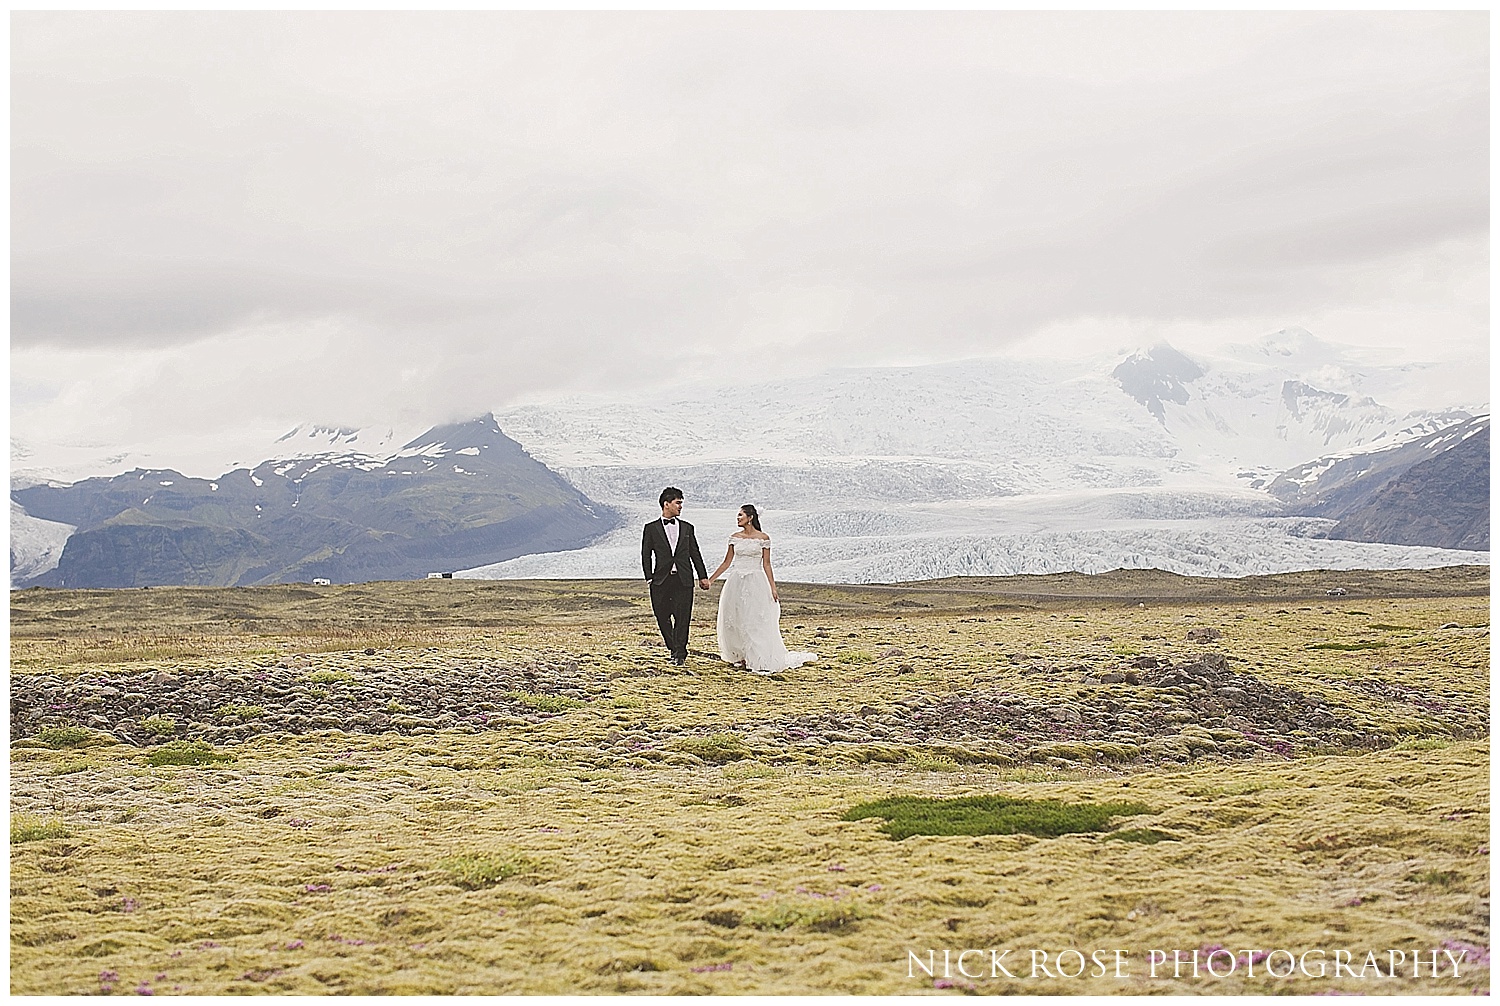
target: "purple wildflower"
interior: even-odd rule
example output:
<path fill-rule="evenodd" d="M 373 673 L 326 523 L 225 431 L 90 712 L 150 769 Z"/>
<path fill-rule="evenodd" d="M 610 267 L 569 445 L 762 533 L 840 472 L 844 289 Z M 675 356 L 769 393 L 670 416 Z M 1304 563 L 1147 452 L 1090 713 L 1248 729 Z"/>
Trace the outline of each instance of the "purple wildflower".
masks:
<path fill-rule="evenodd" d="M 299 939 L 295 939 L 286 943 L 286 950 L 293 950 L 302 949 L 305 945 L 303 941 Z"/>
<path fill-rule="evenodd" d="M 1488 949 L 1453 940 L 1445 940 L 1442 946 L 1460 960 L 1479 967 L 1488 967 L 1490 962 L 1490 955 Z"/>

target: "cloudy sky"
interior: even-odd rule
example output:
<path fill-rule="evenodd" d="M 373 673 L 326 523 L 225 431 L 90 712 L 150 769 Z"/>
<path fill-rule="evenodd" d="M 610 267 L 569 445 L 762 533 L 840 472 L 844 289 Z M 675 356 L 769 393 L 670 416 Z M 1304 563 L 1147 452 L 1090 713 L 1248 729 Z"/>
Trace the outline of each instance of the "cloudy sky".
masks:
<path fill-rule="evenodd" d="M 1021 340 L 1116 347 L 1168 338 L 1187 346 L 1248 339 L 1292 323 L 1327 339 L 1488 365 L 1487 14 L 972 14 L 81 13 L 12 15 L 12 435 L 29 442 L 141 443 L 174 426 L 224 434 L 315 421 L 358 426 L 448 420 L 519 402 L 713 376 L 807 373 L 829 365 L 909 363 L 994 354 Z"/>

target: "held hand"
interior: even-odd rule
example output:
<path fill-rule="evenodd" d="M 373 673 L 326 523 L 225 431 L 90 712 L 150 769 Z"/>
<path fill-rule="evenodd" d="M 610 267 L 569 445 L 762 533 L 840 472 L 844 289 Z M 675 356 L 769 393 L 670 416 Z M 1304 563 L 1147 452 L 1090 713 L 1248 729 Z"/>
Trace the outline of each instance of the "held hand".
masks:
<path fill-rule="evenodd" d="M 707 579 L 700 579 L 699 584 L 700 588 L 704 590 L 708 590 L 710 586 L 710 581 Z"/>
<path fill-rule="evenodd" d="M 776 588 L 773 586 L 771 590 L 771 595 L 774 603 L 779 603 L 779 594 Z"/>

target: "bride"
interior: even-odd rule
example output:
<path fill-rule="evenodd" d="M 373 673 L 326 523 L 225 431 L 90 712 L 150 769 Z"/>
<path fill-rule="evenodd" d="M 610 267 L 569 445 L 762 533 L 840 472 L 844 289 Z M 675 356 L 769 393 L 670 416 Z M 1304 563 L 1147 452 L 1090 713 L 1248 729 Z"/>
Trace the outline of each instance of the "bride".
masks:
<path fill-rule="evenodd" d="M 736 521 L 741 531 L 730 536 L 725 559 L 708 579 L 713 580 L 728 571 L 720 597 L 717 622 L 719 650 L 722 660 L 755 671 L 777 671 L 799 666 L 817 659 L 817 654 L 787 651 L 779 631 L 779 597 L 771 567 L 770 536 L 762 532 L 756 507 L 747 503 L 738 512 Z"/>

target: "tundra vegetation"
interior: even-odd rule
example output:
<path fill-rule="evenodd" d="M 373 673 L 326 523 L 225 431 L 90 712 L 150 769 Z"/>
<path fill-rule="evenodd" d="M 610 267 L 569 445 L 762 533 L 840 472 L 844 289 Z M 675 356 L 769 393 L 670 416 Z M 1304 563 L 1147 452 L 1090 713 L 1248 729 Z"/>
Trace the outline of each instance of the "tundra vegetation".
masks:
<path fill-rule="evenodd" d="M 783 585 L 783 627 L 790 647 L 820 652 L 819 662 L 770 676 L 737 671 L 712 658 L 714 603 L 700 599 L 688 665 L 668 662 L 642 589 L 632 582 L 417 581 L 321 586 L 12 592 L 11 988 L 15 994 L 472 993 L 1469 993 L 1488 990 L 1488 570 L 1320 572 L 1213 582 L 1146 571 L 860 587 Z M 1030 977 L 1028 950 L 1128 952 L 1127 977 Z M 1327 951 L 1326 977 L 1248 975 L 1257 951 Z M 1152 949 L 1238 960 L 1230 976 L 1147 974 Z M 968 958 L 973 977 L 942 973 L 943 950 L 1009 950 L 1010 978 Z M 1334 951 L 1378 952 L 1380 967 L 1332 976 Z M 1410 955 L 1436 950 L 1445 976 L 1412 978 Z M 1408 955 L 1395 977 L 1386 977 L 1390 950 Z M 934 950 L 936 974 L 912 967 Z"/>

